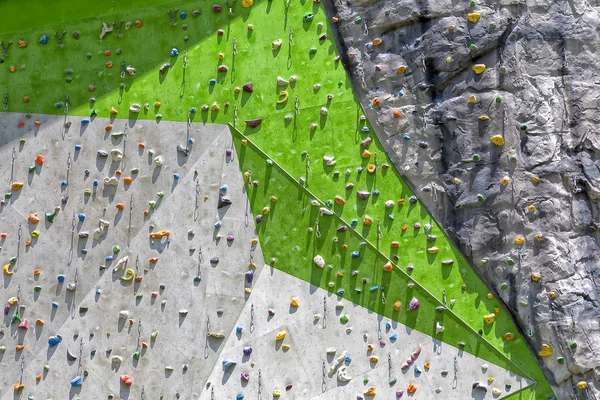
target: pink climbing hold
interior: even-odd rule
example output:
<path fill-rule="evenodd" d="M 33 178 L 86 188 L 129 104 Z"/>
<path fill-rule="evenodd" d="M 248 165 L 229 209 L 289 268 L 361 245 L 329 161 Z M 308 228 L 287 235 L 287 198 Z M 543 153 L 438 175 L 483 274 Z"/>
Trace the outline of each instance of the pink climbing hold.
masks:
<path fill-rule="evenodd" d="M 18 326 L 19 329 L 27 330 L 29 328 L 27 319 L 25 318 Z"/>
<path fill-rule="evenodd" d="M 221 5 L 215 4 L 212 8 L 213 12 L 217 13 L 222 11 L 222 9 L 223 9 Z"/>
<path fill-rule="evenodd" d="M 417 299 L 413 297 L 410 302 L 408 307 L 407 311 L 413 311 L 417 309 L 419 307 L 420 303 L 419 303 L 418 299 Z"/>

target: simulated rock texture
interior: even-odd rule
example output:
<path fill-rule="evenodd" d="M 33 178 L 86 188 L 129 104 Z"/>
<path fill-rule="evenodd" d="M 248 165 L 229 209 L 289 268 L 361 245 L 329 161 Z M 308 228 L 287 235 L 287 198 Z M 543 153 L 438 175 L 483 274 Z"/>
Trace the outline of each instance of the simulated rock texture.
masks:
<path fill-rule="evenodd" d="M 597 92 L 600 80 L 597 56 L 599 44 L 600 4 L 596 1 L 503 0 L 479 2 L 439 0 L 337 0 L 328 5 L 330 16 L 339 18 L 337 34 L 358 95 L 374 128 L 395 162 L 429 209 L 460 245 L 497 296 L 506 302 L 537 355 L 545 343 L 554 350 L 551 356 L 538 357 L 550 381 L 554 382 L 559 398 L 600 398 L 600 337 L 598 295 L 600 260 L 600 134 Z M 486 71 L 477 75 L 472 66 L 484 63 Z M 503 146 L 491 143 L 495 134 L 503 138 Z M 587 390 L 575 388 L 576 383 L 587 382 Z"/>

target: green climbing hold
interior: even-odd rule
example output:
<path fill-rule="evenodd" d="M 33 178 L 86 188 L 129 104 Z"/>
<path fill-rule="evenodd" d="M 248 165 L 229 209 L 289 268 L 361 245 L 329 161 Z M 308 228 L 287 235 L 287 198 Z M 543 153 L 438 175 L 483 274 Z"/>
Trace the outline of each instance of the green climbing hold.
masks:
<path fill-rule="evenodd" d="M 512 258 L 508 258 L 510 259 L 506 259 L 508 260 L 506 261 L 509 266 L 511 266 L 515 264 L 515 262 Z"/>
<path fill-rule="evenodd" d="M 9 261 L 9 262 L 11 265 L 15 265 L 17 261 L 17 257 L 14 256 L 10 258 Z"/>
<path fill-rule="evenodd" d="M 470 46 L 470 50 L 473 52 L 477 52 L 478 50 L 478 46 L 474 45 L 476 44 L 471 44 Z"/>
<path fill-rule="evenodd" d="M 340 322 L 343 324 L 345 324 L 349 322 L 349 317 L 345 314 L 340 317 Z"/>
<path fill-rule="evenodd" d="M 306 12 L 303 17 L 303 22 L 311 22 L 314 18 L 314 14 L 311 12 Z"/>
<path fill-rule="evenodd" d="M 475 161 L 479 161 L 480 160 L 480 156 L 477 154 L 473 154 L 472 158 L 474 162 Z"/>
<path fill-rule="evenodd" d="M 317 48 L 316 47 L 312 47 L 311 49 L 310 47 L 309 54 L 315 54 L 317 52 Z"/>
<path fill-rule="evenodd" d="M 556 362 L 557 360 L 557 363 L 562 365 L 562 363 L 563 365 L 565 361 L 564 357 L 560 356 L 561 357 L 557 357 Z"/>
<path fill-rule="evenodd" d="M 357 16 L 354 21 L 357 25 L 362 23 L 363 19 L 363 17 L 361 16 Z"/>
<path fill-rule="evenodd" d="M 133 357 L 135 360 L 139 360 L 140 356 L 140 351 L 136 351 L 133 353 Z"/>
<path fill-rule="evenodd" d="M 522 124 L 520 127 L 521 130 L 527 130 L 527 126 L 526 124 Z"/>
<path fill-rule="evenodd" d="M 572 342 L 570 345 L 571 350 L 572 349 L 576 349 L 578 345 L 577 344 L 576 342 Z"/>
<path fill-rule="evenodd" d="M 500 289 L 503 290 L 507 290 L 508 288 L 508 284 L 505 282 L 501 284 Z"/>
<path fill-rule="evenodd" d="M 35 286 L 34 288 L 34 292 L 40 292 L 42 288 L 40 287 L 42 286 Z"/>
<path fill-rule="evenodd" d="M 97 350 L 96 349 L 92 349 L 91 351 L 91 355 L 94 356 L 95 355 Z"/>
<path fill-rule="evenodd" d="M 11 324 L 16 322 L 18 320 L 19 322 L 23 322 L 22 321 L 20 314 L 17 312 L 16 311 L 13 315 L 11 320 Z"/>
<path fill-rule="evenodd" d="M 267 159 L 266 162 L 267 166 L 271 166 L 273 165 L 273 161 L 271 159 Z"/>
<path fill-rule="evenodd" d="M 12 197 L 12 193 L 10 192 L 9 192 L 4 195 L 5 199 L 10 199 Z"/>
<path fill-rule="evenodd" d="M 482 202 L 486 200 L 485 199 L 484 195 L 480 194 L 478 194 L 477 197 L 478 201 Z"/>
<path fill-rule="evenodd" d="M 495 100 L 497 103 L 501 103 L 502 101 L 502 97 L 499 95 L 497 95 L 495 99 Z"/>
<path fill-rule="evenodd" d="M 48 221 L 52 223 L 54 222 L 54 219 L 57 213 L 55 210 L 54 212 L 50 213 L 46 213 L 45 216 Z"/>
<path fill-rule="evenodd" d="M 118 254 L 120 251 L 120 247 L 118 245 L 114 245 L 116 246 L 113 246 L 113 252 L 114 254 Z"/>
<path fill-rule="evenodd" d="M 499 73 L 501 74 L 505 74 L 507 71 L 506 67 L 503 66 L 499 68 Z"/>
<path fill-rule="evenodd" d="M 35 165 L 30 165 L 28 168 L 28 172 L 31 173 L 33 173 L 34 172 L 36 168 Z"/>
<path fill-rule="evenodd" d="M 369 380 L 366 376 L 363 380 L 363 383 L 366 384 L 370 381 Z"/>

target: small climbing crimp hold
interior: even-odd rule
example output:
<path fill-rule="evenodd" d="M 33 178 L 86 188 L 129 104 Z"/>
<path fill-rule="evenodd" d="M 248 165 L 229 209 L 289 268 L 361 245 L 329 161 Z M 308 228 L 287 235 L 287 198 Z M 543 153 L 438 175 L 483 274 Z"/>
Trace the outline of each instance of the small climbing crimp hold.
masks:
<path fill-rule="evenodd" d="M 537 282 L 541 279 L 541 273 L 537 272 L 533 272 L 535 273 L 532 273 L 531 278 L 532 281 Z"/>
<path fill-rule="evenodd" d="M 164 237 L 168 237 L 170 235 L 170 231 L 164 230 L 159 230 L 161 231 L 153 232 L 150 234 L 150 238 L 155 239 L 159 239 Z"/>
<path fill-rule="evenodd" d="M 492 324 L 495 321 L 496 315 L 495 313 L 490 313 L 492 314 L 485 315 L 484 318 L 485 323 L 488 325 Z"/>
<path fill-rule="evenodd" d="M 507 341 L 511 341 L 515 339 L 515 335 L 513 333 L 509 332 L 507 332 L 504 336 L 504 340 Z"/>
<path fill-rule="evenodd" d="M 120 376 L 120 380 L 124 385 L 129 386 L 133 385 L 132 384 L 132 379 L 130 376 L 126 375 L 122 375 Z"/>
<path fill-rule="evenodd" d="M 281 332 L 277 333 L 276 337 L 276 341 L 280 341 L 283 340 L 287 333 L 286 331 L 279 331 Z"/>
<path fill-rule="evenodd" d="M 292 297 L 290 301 L 290 305 L 295 308 L 298 308 L 299 306 L 299 299 L 296 297 Z"/>
<path fill-rule="evenodd" d="M 390 260 L 383 266 L 383 270 L 386 272 L 392 272 L 393 270 L 393 265 Z"/>

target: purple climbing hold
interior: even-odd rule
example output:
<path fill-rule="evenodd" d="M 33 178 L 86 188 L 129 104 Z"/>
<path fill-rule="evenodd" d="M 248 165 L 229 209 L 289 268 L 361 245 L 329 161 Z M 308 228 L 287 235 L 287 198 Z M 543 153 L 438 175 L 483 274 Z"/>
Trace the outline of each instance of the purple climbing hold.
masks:
<path fill-rule="evenodd" d="M 252 82 L 249 82 L 243 85 L 243 91 L 248 93 L 252 93 L 253 91 L 253 86 Z"/>
<path fill-rule="evenodd" d="M 257 127 L 261 124 L 262 120 L 263 119 L 256 119 L 252 120 L 247 120 L 245 121 L 246 125 L 252 128 L 256 128 Z"/>
<path fill-rule="evenodd" d="M 244 274 L 248 283 L 251 283 L 253 281 L 254 275 L 254 270 L 250 270 Z"/>
<path fill-rule="evenodd" d="M 220 73 L 224 73 L 228 72 L 228 70 L 227 66 L 224 65 L 220 65 L 218 68 L 218 72 Z"/>
<path fill-rule="evenodd" d="M 217 13 L 221 12 L 223 8 L 222 7 L 221 5 L 215 4 L 212 8 L 213 12 Z"/>
<path fill-rule="evenodd" d="M 243 354 L 246 355 L 250 355 L 252 352 L 252 348 L 250 347 L 244 347 L 243 350 Z"/>
<path fill-rule="evenodd" d="M 366 191 L 358 191 L 357 194 L 360 199 L 365 200 L 370 196 L 370 192 Z"/>
<path fill-rule="evenodd" d="M 413 297 L 410 302 L 408 307 L 407 311 L 412 311 L 416 310 L 419 306 L 420 305 L 419 301 L 415 298 Z"/>
<path fill-rule="evenodd" d="M 351 190 L 354 186 L 354 184 L 352 183 L 348 183 L 346 186 L 346 190 Z"/>
<path fill-rule="evenodd" d="M 361 143 L 361 145 L 363 148 L 367 148 L 372 141 L 373 139 L 371 137 L 367 137 Z"/>
<path fill-rule="evenodd" d="M 250 376 L 248 372 L 245 372 L 241 374 L 241 379 L 246 382 L 248 382 L 250 378 Z"/>
<path fill-rule="evenodd" d="M 232 242 L 234 240 L 234 236 L 230 235 L 228 235 L 226 239 L 227 239 L 228 242 Z"/>
<path fill-rule="evenodd" d="M 8 305 L 7 304 L 4 308 L 4 315 L 8 315 L 8 314 L 10 310 L 10 306 Z"/>
<path fill-rule="evenodd" d="M 342 226 L 337 229 L 337 232 L 345 232 L 347 230 L 347 226 L 345 225 Z"/>
<path fill-rule="evenodd" d="M 255 217 L 256 223 L 261 223 L 263 218 L 262 215 L 258 215 Z"/>
<path fill-rule="evenodd" d="M 398 390 L 396 393 L 397 398 L 400 398 L 404 395 L 404 391 L 402 390 Z"/>
<path fill-rule="evenodd" d="M 232 151 L 233 153 L 232 149 L 226 149 L 226 155 L 227 157 L 231 157 L 232 155 Z"/>

